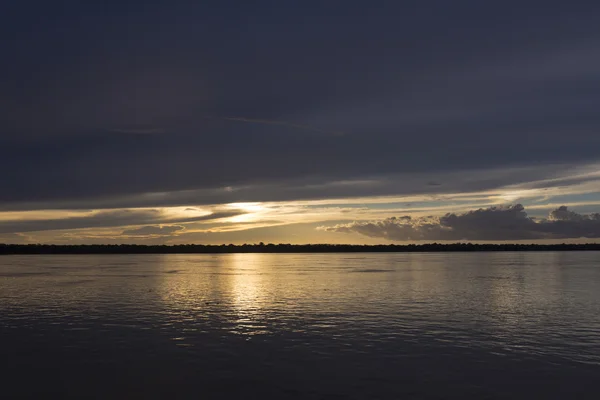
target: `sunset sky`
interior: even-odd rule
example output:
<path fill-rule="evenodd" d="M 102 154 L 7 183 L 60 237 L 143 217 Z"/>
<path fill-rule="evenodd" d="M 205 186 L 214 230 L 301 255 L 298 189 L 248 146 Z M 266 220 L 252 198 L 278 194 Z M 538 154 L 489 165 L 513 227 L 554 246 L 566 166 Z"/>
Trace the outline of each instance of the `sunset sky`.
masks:
<path fill-rule="evenodd" d="M 463 0 L 367 1 L 35 1 L 10 1 L 0 7 L 0 173 L 0 243 L 329 243 L 400 243 L 420 241 L 595 241 L 600 235 L 600 64 L 600 1 L 500 1 Z"/>

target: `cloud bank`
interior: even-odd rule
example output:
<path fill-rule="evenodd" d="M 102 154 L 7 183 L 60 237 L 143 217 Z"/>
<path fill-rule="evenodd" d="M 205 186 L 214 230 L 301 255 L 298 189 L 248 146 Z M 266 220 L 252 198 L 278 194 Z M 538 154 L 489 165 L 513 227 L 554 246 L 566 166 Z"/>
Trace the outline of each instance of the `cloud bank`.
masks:
<path fill-rule="evenodd" d="M 433 216 L 414 218 L 407 216 L 388 218 L 384 220 L 371 222 L 356 222 L 328 227 L 320 227 L 319 229 L 330 232 L 357 233 L 364 236 L 397 241 L 480 240 L 493 240 L 497 241 L 516 240 L 563 239 L 582 238 L 600 238 L 600 213 L 580 214 L 569 210 L 567 206 L 562 206 L 550 212 L 548 218 L 539 220 L 528 216 L 521 204 L 502 207 L 492 207 L 470 211 L 465 213 L 448 213 L 440 217 Z"/>

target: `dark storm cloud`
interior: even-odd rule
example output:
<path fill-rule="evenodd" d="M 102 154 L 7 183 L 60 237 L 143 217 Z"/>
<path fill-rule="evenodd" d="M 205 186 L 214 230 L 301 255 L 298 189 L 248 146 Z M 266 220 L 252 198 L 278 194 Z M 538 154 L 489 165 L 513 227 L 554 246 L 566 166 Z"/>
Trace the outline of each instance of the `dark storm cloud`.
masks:
<path fill-rule="evenodd" d="M 522 240 L 588 238 L 600 238 L 600 213 L 594 213 L 585 215 L 570 211 L 566 206 L 562 206 L 555 210 L 551 211 L 548 219 L 538 220 L 528 217 L 523 206 L 518 204 L 513 206 L 480 209 L 461 214 L 449 213 L 441 217 L 428 217 L 412 218 L 408 216 L 389 218 L 381 221 L 369 222 L 357 222 L 329 227 L 321 227 L 320 229 L 332 232 L 355 233 L 370 237 L 401 241 L 438 240 Z"/>
<path fill-rule="evenodd" d="M 243 214 L 244 213 L 238 211 L 224 212 L 219 212 L 208 215 L 193 217 L 185 217 L 177 218 L 166 216 L 159 210 L 118 210 L 114 211 L 103 211 L 90 216 L 72 217 L 57 219 L 18 220 L 0 221 L 0 234 L 61 230 L 91 228 L 101 228 L 149 224 L 178 223 L 194 222 L 216 220 Z"/>
<path fill-rule="evenodd" d="M 476 1 L 318 2 L 251 4 L 247 2 L 150 2 L 140 9 L 137 2 L 33 2 L 11 4 L 0 16 L 1 48 L 5 63 L 0 64 L 0 168 L 3 172 L 0 200 L 5 209 L 28 203 L 47 204 L 70 202 L 77 208 L 97 203 L 159 204 L 162 198 L 142 194 L 202 189 L 219 201 L 290 199 L 296 196 L 329 197 L 343 195 L 351 189 L 326 183 L 343 180 L 387 177 L 399 174 L 431 174 L 413 191 L 451 190 L 449 185 L 427 187 L 426 182 L 438 182 L 440 173 L 563 163 L 578 164 L 598 159 L 600 117 L 596 105 L 600 100 L 600 4 L 592 1 L 509 1 L 492 4 Z M 361 194 L 398 194 L 400 185 L 389 180 L 379 188 L 365 188 Z M 242 196 L 243 191 L 218 192 L 224 187 L 255 188 Z M 200 204 L 209 200 L 191 198 L 188 204 Z M 532 177 L 522 175 L 512 183 L 525 182 Z"/>

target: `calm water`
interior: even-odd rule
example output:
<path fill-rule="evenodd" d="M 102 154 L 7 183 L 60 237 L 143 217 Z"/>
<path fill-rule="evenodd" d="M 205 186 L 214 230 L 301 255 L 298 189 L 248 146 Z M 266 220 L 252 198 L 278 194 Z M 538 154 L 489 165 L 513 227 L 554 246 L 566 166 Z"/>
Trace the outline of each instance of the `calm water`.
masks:
<path fill-rule="evenodd" d="M 477 399 L 600 398 L 600 252 L 575 253 L 395 254 L 275 254 L 104 256 L 0 256 L 0 364 L 3 368 L 0 398 L 190 398 L 329 399 L 472 398 Z"/>

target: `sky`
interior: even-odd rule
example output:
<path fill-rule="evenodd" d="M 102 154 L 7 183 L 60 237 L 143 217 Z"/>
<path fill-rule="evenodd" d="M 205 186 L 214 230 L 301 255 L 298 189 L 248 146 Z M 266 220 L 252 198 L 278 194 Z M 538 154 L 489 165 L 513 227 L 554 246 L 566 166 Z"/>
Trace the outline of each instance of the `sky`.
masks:
<path fill-rule="evenodd" d="M 600 234 L 600 2 L 539 0 L 273 1 L 32 1 L 4 1 L 0 7 L 0 217 L 0 243 L 134 243 L 147 244 L 212 243 L 409 243 L 427 241 L 594 242 Z"/>

